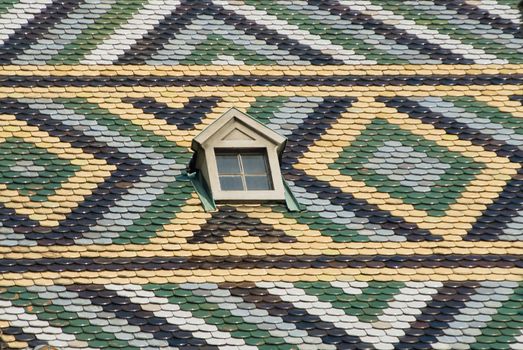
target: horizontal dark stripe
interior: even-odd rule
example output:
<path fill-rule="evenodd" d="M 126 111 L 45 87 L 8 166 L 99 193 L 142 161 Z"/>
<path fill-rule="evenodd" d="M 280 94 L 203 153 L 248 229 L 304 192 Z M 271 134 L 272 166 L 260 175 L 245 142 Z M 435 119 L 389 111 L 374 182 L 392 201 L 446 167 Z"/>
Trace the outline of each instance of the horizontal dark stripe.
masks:
<path fill-rule="evenodd" d="M 462 267 L 467 268 L 481 267 L 486 268 L 502 267 L 501 268 L 523 267 L 523 255 L 492 255 L 435 254 L 431 255 L 333 255 L 273 256 L 232 256 L 192 257 L 188 258 L 182 257 L 120 258 L 54 258 L 32 259 L 0 259 L 0 273 L 15 272 L 38 272 L 51 271 L 55 272 L 72 271 L 100 271 L 147 270 L 151 271 L 160 270 L 195 270 L 234 269 L 239 268 L 243 269 L 278 268 L 282 269 L 297 268 L 411 268 L 435 268 L 439 267 L 452 268 Z"/>
<path fill-rule="evenodd" d="M 396 86 L 447 85 L 451 86 L 470 85 L 490 85 L 523 84 L 523 74 L 482 74 L 469 76 L 457 75 L 429 75 L 425 76 L 417 75 L 389 76 L 342 75 L 326 76 L 278 76 L 256 75 L 208 76 L 197 75 L 189 76 L 167 76 L 163 77 L 149 76 L 96 76 L 92 77 L 72 75 L 68 76 L 18 76 L 0 75 L 0 86 L 5 87 L 65 87 L 70 86 L 79 87 L 144 86 L 187 87 L 210 86 L 338 86 Z"/>

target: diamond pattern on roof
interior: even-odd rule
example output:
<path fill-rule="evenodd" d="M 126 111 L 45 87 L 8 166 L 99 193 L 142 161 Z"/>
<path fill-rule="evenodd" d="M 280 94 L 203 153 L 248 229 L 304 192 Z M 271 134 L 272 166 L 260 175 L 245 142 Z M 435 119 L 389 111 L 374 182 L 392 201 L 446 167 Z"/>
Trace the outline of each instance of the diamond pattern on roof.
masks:
<path fill-rule="evenodd" d="M 0 183 L 4 184 L 8 190 L 18 190 L 21 195 L 27 196 L 34 201 L 45 201 L 49 196 L 54 194 L 56 189 L 60 188 L 62 183 L 72 176 L 81 168 L 77 165 L 73 165 L 68 159 L 61 159 L 56 155 L 47 151 L 45 148 L 39 148 L 32 143 L 26 142 L 21 138 L 14 137 L 4 139 L 4 142 L 0 144 L 1 153 L 0 160 L 7 169 L 0 177 Z"/>
<path fill-rule="evenodd" d="M 13 349 L 44 344 L 75 348 L 212 347 L 265 348 L 294 348 L 298 345 L 334 347 L 412 348 L 414 343 L 426 348 L 459 347 L 487 348 L 493 344 L 518 344 L 521 328 L 517 320 L 520 266 L 518 221 L 519 207 L 506 200 L 517 196 L 520 167 L 518 125 L 520 84 L 470 85 L 468 80 L 458 87 L 445 85 L 447 77 L 436 77 L 439 85 L 346 86 L 325 80 L 319 85 L 278 86 L 278 79 L 263 87 L 228 86 L 176 87 L 177 82 L 151 87 L 87 86 L 71 89 L 53 85 L 35 90 L 16 85 L 0 92 L 4 143 L 13 155 L 2 158 L 13 184 L 34 181 L 49 171 L 60 173 L 49 180 L 58 190 L 85 166 L 96 174 L 107 169 L 99 181 L 85 176 L 93 188 L 73 191 L 84 195 L 53 203 L 52 212 L 26 212 L 14 196 L 3 201 L 0 249 L 2 278 L 0 325 L 4 341 Z M 281 203 L 220 205 L 218 212 L 206 213 L 184 172 L 192 138 L 231 106 L 237 106 L 289 139 L 281 165 L 286 180 L 305 210 L 289 213 Z M 471 312 L 478 318 L 470 322 Z"/>
<path fill-rule="evenodd" d="M 138 349 L 271 350 L 275 349 L 456 350 L 522 349 L 523 173 L 523 41 L 521 15 L 517 0 L 129 0 L 6 0 L 0 1 L 0 349 Z M 216 211 L 205 211 L 187 173 L 193 138 L 230 108 L 237 108 L 288 139 L 280 163 L 284 179 L 303 210 L 290 212 L 282 202 L 218 203 Z"/>
<path fill-rule="evenodd" d="M 462 155 L 440 146 L 434 142 L 424 139 L 382 119 L 375 118 L 349 146 L 344 148 L 339 157 L 329 168 L 339 170 L 342 175 L 350 176 L 356 180 L 363 181 L 369 186 L 376 187 L 381 192 L 387 193 L 392 197 L 402 199 L 404 203 L 411 204 L 418 209 L 428 211 L 433 216 L 442 216 L 445 212 L 471 181 L 485 166 L 471 158 Z M 466 173 L 460 169 L 468 169 Z"/>
<path fill-rule="evenodd" d="M 115 168 L 101 159 L 96 159 L 91 155 L 53 136 L 9 115 L 3 115 L 2 142 L 0 147 L 4 149 L 4 161 L 7 172 L 3 172 L 3 180 L 1 184 L 3 188 L 1 201 L 7 208 L 12 209 L 19 215 L 27 215 L 28 219 L 38 222 L 44 227 L 56 226 L 65 214 L 76 208 L 82 199 L 90 195 L 92 190 Z M 7 163 L 20 158 L 19 162 Z M 48 164 L 50 161 L 56 164 Z"/>

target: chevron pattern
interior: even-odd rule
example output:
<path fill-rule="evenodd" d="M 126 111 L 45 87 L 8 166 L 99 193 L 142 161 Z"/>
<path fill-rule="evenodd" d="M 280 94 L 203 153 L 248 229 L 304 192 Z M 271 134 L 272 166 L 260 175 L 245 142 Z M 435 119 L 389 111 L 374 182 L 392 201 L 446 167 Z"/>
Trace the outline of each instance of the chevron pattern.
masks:
<path fill-rule="evenodd" d="M 517 349 L 522 340 L 520 255 L 517 243 L 521 241 L 521 201 L 513 200 L 520 191 L 522 82 L 512 75 L 499 84 L 487 85 L 481 76 L 454 77 L 449 87 L 448 76 L 403 78 L 400 88 L 372 80 L 376 87 L 347 85 L 337 76 L 311 79 L 283 90 L 274 79 L 263 88 L 245 88 L 246 80 L 231 86 L 173 87 L 179 81 L 158 79 L 155 87 L 102 86 L 25 88 L 32 80 L 20 80 L 20 86 L 0 88 L 0 185 L 2 189 L 0 217 L 0 335 L 7 349 L 44 346 L 75 349 L 158 348 L 201 349 L 335 349 L 358 348 L 383 349 Z M 205 212 L 184 170 L 191 156 L 191 138 L 234 105 L 289 139 L 282 160 L 282 172 L 305 211 L 289 212 L 282 204 L 220 205 L 216 212 Z M 99 80 L 84 77 L 83 84 L 99 84 Z M 312 79 L 322 79 L 319 90 Z"/>
<path fill-rule="evenodd" d="M 518 0 L 0 0 L 0 350 L 66 349 L 71 350 L 139 350 L 523 350 L 523 28 Z M 290 211 L 283 202 L 218 202 L 215 210 L 206 212 L 187 172 L 193 139 L 232 107 L 241 111 L 288 139 L 279 161 L 284 181 L 302 210 Z"/>
<path fill-rule="evenodd" d="M 0 3 L 0 63 L 21 65 L 96 64 L 203 65 L 263 65 L 424 64 L 502 64 L 523 62 L 523 34 L 516 0 L 425 0 L 421 1 L 329 0 L 270 1 L 204 0 L 191 1 L 183 0 L 106 0 L 101 5 L 91 1 L 5 0 Z"/>
<path fill-rule="evenodd" d="M 515 115 L 497 107 L 480 96 L 372 97 L 359 98 L 350 94 L 342 98 L 338 96 L 247 96 L 240 102 L 248 114 L 290 138 L 283 164 L 291 189 L 308 210 L 303 213 L 291 213 L 276 205 L 240 209 L 251 234 L 292 243 L 295 239 L 271 224 L 262 227 L 256 217 L 268 209 L 282 219 L 317 231 L 323 239 L 334 242 L 407 241 L 439 240 L 447 234 L 443 226 L 455 220 L 453 212 L 461 209 L 459 221 L 477 223 L 469 230 L 454 230 L 472 239 L 519 240 L 523 237 L 517 228 L 519 220 L 517 215 L 503 232 L 498 225 L 495 233 L 483 224 L 489 221 L 489 211 L 462 210 L 459 202 L 495 171 L 498 185 L 489 187 L 477 201 L 480 206 L 489 198 L 493 199 L 509 189 L 519 171 L 520 121 Z M 163 98 L 122 96 L 119 100 L 93 97 L 75 97 L 0 99 L 4 125 L 19 125 L 24 130 L 41 130 L 54 140 L 56 149 L 68 141 L 72 153 L 80 152 L 90 159 L 80 180 L 86 189 L 81 195 L 65 199 L 53 193 L 70 187 L 69 178 L 78 167 L 57 168 L 58 163 L 39 160 L 22 144 L 7 139 L 1 144 L 6 169 L 2 178 L 10 191 L 3 196 L 3 206 L 18 219 L 6 216 L 2 219 L 5 237 L 0 244 L 5 246 L 116 244 L 147 244 L 170 231 L 168 227 L 186 222 L 184 212 L 188 211 L 200 218 L 201 227 L 191 227 L 186 233 L 175 232 L 176 242 L 219 242 L 234 229 L 227 221 L 239 215 L 234 208 L 211 215 L 196 207 L 198 201 L 190 182 L 181 174 L 191 155 L 189 151 L 190 140 L 176 136 L 182 133 L 195 134 L 234 102 L 224 95 L 190 96 L 182 103 Z M 344 131 L 358 137 L 333 152 L 323 151 L 330 134 L 349 121 L 355 126 Z M 336 185 L 328 176 L 318 175 L 306 163 L 311 158 L 318 159 L 340 174 Z M 403 203 L 421 214 L 421 220 L 389 208 L 387 203 L 376 200 L 383 194 L 390 196 L 390 203 Z M 373 119 L 361 116 L 370 99 L 391 109 Z M 435 128 L 426 137 L 407 127 L 414 121 Z M 373 207 L 373 215 L 364 214 L 355 203 L 362 200 Z M 20 176 L 24 163 L 29 169 L 42 170 L 29 178 Z M 363 197 L 368 188 L 377 188 L 376 197 Z M 450 130 L 457 135 L 451 143 L 443 141 Z M 497 150 L 484 146 L 487 139 L 497 143 Z M 22 218 L 32 223 L 29 227 L 18 224 Z M 324 197 L 327 191 L 336 191 L 336 197 Z M 42 173 L 52 163 L 54 173 Z M 153 125 L 163 125 L 167 132 L 161 132 Z M 50 211 L 48 206 L 55 201 L 60 204 Z M 393 225 L 387 220 L 397 220 L 399 225 Z M 364 186 L 355 191 L 351 186 Z M 92 176 L 100 172 L 104 178 Z M 23 208 L 17 203 L 27 201 Z"/>
<path fill-rule="evenodd" d="M 301 226 L 317 231 L 316 239 L 341 243 L 370 242 L 437 241 L 449 233 L 445 225 L 456 220 L 452 213 L 461 210 L 459 220 L 478 224 L 469 230 L 454 229 L 462 236 L 492 240 L 522 240 L 523 236 L 518 229 L 518 216 L 503 230 L 492 233 L 480 224 L 487 221 L 490 214 L 461 209 L 460 201 L 471 196 L 476 185 L 492 177 L 494 168 L 498 185 L 489 187 L 475 205 L 482 205 L 489 198 L 496 198 L 511 185 L 520 168 L 518 118 L 479 97 L 429 96 L 396 97 L 318 96 L 245 96 L 244 111 L 289 138 L 283 164 L 290 187 L 308 211 L 301 213 L 287 212 L 282 205 L 224 208 L 212 215 L 203 211 L 190 183 L 182 173 L 191 155 L 189 151 L 190 139 L 177 137 L 180 133 L 195 134 L 227 108 L 227 96 L 218 94 L 214 96 L 189 96 L 184 103 L 158 97 L 124 97 L 119 98 L 75 97 L 0 99 L 0 108 L 4 125 L 20 125 L 21 130 L 44 130 L 55 148 L 68 141 L 71 154 L 82 154 L 89 160 L 83 171 L 73 165 L 47 161 L 30 151 L 31 145 L 12 141 L 13 133 L 0 145 L 6 168 L 1 177 L 11 192 L 4 194 L 2 201 L 5 208 L 17 218 L 5 216 L 1 219 L 5 236 L 0 245 L 7 246 L 116 244 L 149 244 L 169 234 L 172 242 L 187 244 L 204 243 L 225 243 L 234 230 L 245 230 L 262 242 L 282 242 L 291 245 L 298 240 L 284 231 Z M 432 117 L 465 125 L 451 143 L 445 141 L 447 131 L 457 129 L 453 124 L 438 125 L 426 136 L 407 127 L 414 122 L 433 124 Z M 331 135 L 347 122 L 355 125 L 343 131 L 356 138 L 343 146 L 341 142 L 329 152 L 323 150 Z M 339 174 L 337 183 L 306 165 L 311 158 L 317 159 Z M 76 193 L 69 179 L 75 171 L 83 176 L 74 182 L 85 183 L 82 195 L 66 198 L 55 193 L 70 188 Z M 369 98 L 385 107 L 384 112 L 371 119 L 363 116 Z M 376 199 L 383 195 L 390 196 L 390 202 L 412 206 L 412 210 L 403 214 Z M 187 211 L 199 219 L 200 226 L 192 226 L 182 232 L 168 228 L 185 224 Z M 289 226 L 257 220 L 267 210 L 281 222 L 293 223 Z M 356 201 L 363 201 L 373 208 L 370 216 L 361 211 Z M 484 146 L 487 139 L 500 144 L 498 152 Z M 375 196 L 364 198 L 369 188 L 377 188 Z M 20 225 L 19 220 L 29 220 L 30 226 Z M 420 212 L 421 218 L 414 219 L 412 211 Z M 167 133 L 159 131 L 154 125 L 162 125 Z M 336 197 L 326 196 L 328 191 L 336 191 Z M 476 131 L 471 139 L 468 129 Z M 53 165 L 51 174 L 44 169 Z M 467 143 L 458 141 L 461 135 Z M 28 201 L 21 208 L 20 201 Z M 357 191 L 352 186 L 363 186 Z"/>
<path fill-rule="evenodd" d="M 2 333 L 34 346 L 45 344 L 60 348 L 120 348 L 131 349 L 154 348 L 259 349 L 295 349 L 306 347 L 328 349 L 341 349 L 366 346 L 375 349 L 409 348 L 415 344 L 430 344 L 436 349 L 460 348 L 483 349 L 521 342 L 523 325 L 517 310 L 522 308 L 523 289 L 520 283 L 506 281 L 500 282 L 486 280 L 475 282 L 346 282 L 342 281 L 320 282 L 265 282 L 234 284 L 197 283 L 165 284 L 85 285 L 81 284 L 44 286 L 10 287 L 0 293 L 0 321 L 10 321 L 9 327 L 3 328 Z M 440 310 L 442 302 L 449 303 L 445 310 Z M 509 324 L 506 332 L 501 332 L 499 328 Z M 427 324 L 438 325 L 428 331 Z"/>

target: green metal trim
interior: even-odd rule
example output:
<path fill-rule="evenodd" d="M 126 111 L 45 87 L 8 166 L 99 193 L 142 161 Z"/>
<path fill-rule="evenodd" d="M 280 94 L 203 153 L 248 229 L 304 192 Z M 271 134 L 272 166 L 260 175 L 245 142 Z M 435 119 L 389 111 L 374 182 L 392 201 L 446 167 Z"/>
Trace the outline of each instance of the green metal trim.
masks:
<path fill-rule="evenodd" d="M 199 171 L 191 173 L 187 173 L 187 176 L 191 182 L 197 193 L 203 206 L 205 211 L 209 212 L 210 211 L 216 211 L 216 204 L 210 192 L 207 187 L 204 179 Z"/>
<path fill-rule="evenodd" d="M 194 172 L 186 174 L 188 178 L 191 182 L 197 193 L 203 206 L 205 211 L 214 211 L 217 209 L 216 204 L 204 180 L 199 171 Z M 284 178 L 282 176 L 282 181 L 284 186 L 285 196 L 285 203 L 288 210 L 292 212 L 296 212 L 303 211 L 304 207 L 300 204 L 290 189 Z"/>
<path fill-rule="evenodd" d="M 298 201 L 292 192 L 286 181 L 282 177 L 285 193 L 285 201 L 287 209 L 292 212 L 297 212 L 302 211 L 305 209 Z"/>

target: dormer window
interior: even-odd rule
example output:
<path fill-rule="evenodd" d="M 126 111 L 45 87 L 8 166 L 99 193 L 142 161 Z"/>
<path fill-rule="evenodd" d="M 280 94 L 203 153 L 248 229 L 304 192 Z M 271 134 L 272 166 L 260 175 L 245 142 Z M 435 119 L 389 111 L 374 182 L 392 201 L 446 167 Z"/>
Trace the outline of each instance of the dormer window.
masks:
<path fill-rule="evenodd" d="M 282 201 L 295 200 L 286 186 L 281 175 L 279 159 L 284 148 L 286 139 L 269 128 L 236 109 L 231 109 L 211 124 L 193 139 L 192 148 L 195 152 L 189 168 L 189 173 L 200 195 L 203 191 L 208 194 L 209 202 L 251 202 Z"/>

